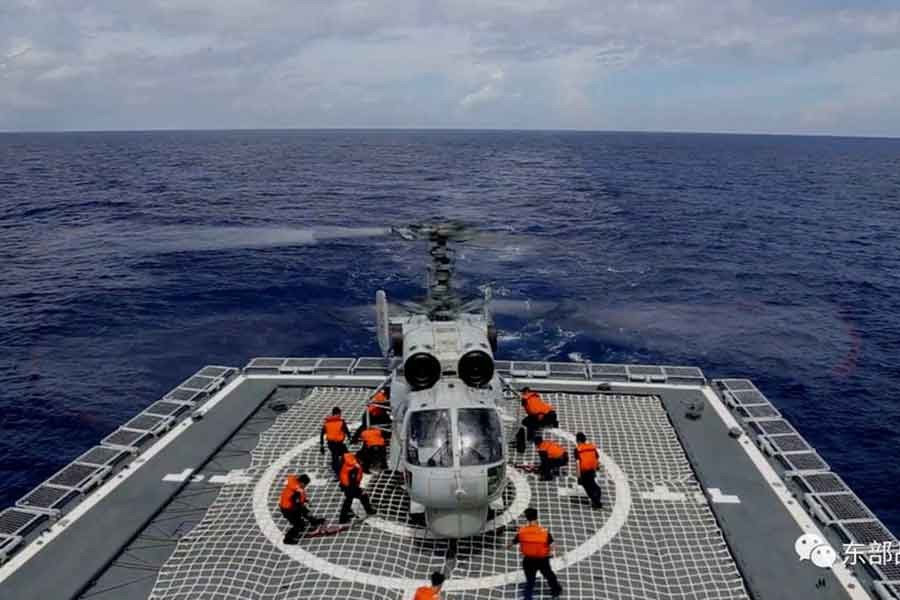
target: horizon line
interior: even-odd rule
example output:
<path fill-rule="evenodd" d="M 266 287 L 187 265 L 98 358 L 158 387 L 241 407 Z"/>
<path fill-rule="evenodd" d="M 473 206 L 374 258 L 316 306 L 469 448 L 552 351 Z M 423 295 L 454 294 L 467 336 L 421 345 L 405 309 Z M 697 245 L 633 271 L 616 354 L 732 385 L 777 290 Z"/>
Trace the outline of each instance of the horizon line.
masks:
<path fill-rule="evenodd" d="M 734 131 L 678 130 L 603 129 L 555 128 L 511 128 L 487 127 L 351 127 L 282 127 L 186 128 L 172 127 L 129 129 L 78 129 L 16 130 L 0 129 L 0 135 L 45 134 L 80 134 L 135 133 L 170 133 L 235 132 L 347 132 L 351 131 L 364 132 L 430 132 L 434 131 L 449 132 L 567 133 L 601 134 L 712 135 L 786 137 L 814 137 L 860 139 L 895 140 L 900 139 L 900 135 L 849 134 L 827 133 L 797 133 Z"/>

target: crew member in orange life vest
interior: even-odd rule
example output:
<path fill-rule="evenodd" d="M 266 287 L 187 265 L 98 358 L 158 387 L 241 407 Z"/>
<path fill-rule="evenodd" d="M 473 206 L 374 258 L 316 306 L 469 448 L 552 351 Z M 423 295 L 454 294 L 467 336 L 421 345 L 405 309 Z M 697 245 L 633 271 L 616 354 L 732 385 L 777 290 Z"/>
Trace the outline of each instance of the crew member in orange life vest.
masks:
<path fill-rule="evenodd" d="M 348 523 L 352 517 L 352 503 L 353 499 L 359 499 L 368 515 L 373 515 L 377 512 L 371 505 L 368 496 L 361 487 L 361 482 L 363 473 L 361 465 L 354 454 L 347 452 L 342 456 L 339 476 L 340 486 L 345 496 L 340 512 L 339 523 Z"/>
<path fill-rule="evenodd" d="M 436 571 L 431 574 L 430 579 L 431 585 L 419 587 L 416 591 L 413 600 L 441 600 L 441 588 L 445 580 L 445 576 L 440 571 Z"/>
<path fill-rule="evenodd" d="M 568 464 L 568 454 L 565 448 L 558 443 L 548 440 L 544 440 L 541 435 L 535 435 L 533 441 L 540 460 L 540 467 L 541 479 L 545 481 L 551 481 L 558 472 L 560 468 Z"/>
<path fill-rule="evenodd" d="M 599 455 L 597 447 L 592 443 L 587 442 L 587 438 L 583 432 L 576 433 L 576 458 L 578 473 L 578 482 L 584 489 L 591 501 L 593 508 L 602 508 L 602 492 L 596 480 L 597 472 L 599 468 Z"/>
<path fill-rule="evenodd" d="M 522 424 L 526 429 L 527 433 L 527 438 L 529 441 L 533 439 L 537 429 L 545 427 L 559 427 L 557 414 L 553 406 L 543 400 L 539 393 L 525 386 L 521 392 L 521 402 L 527 416 L 523 419 Z"/>
<path fill-rule="evenodd" d="M 351 439 L 352 443 L 358 442 L 363 431 L 368 427 L 380 427 L 387 443 L 391 438 L 390 395 L 391 391 L 389 386 L 385 386 L 380 389 L 371 397 L 367 406 L 362 416 L 361 423 Z"/>
<path fill-rule="evenodd" d="M 526 579 L 525 590 L 525 600 L 531 600 L 533 596 L 537 572 L 541 573 L 550 587 L 552 597 L 556 598 L 562 593 L 563 589 L 551 567 L 550 560 L 553 553 L 552 545 L 553 539 L 548 530 L 540 526 L 537 521 L 538 511 L 534 508 L 526 508 L 525 514 L 528 524 L 520 528 L 511 545 L 518 543 L 523 557 L 522 564 Z"/>
<path fill-rule="evenodd" d="M 376 467 L 386 471 L 387 468 L 386 441 L 384 436 L 382 430 L 376 427 L 371 427 L 361 432 L 362 447 L 357 453 L 364 472 L 369 473 L 371 468 Z"/>
<path fill-rule="evenodd" d="M 323 425 L 320 435 L 320 453 L 324 455 L 325 441 L 327 441 L 328 446 L 331 456 L 331 467 L 336 477 L 339 476 L 340 468 L 340 461 L 341 457 L 347 450 L 345 443 L 350 434 L 346 423 L 341 415 L 342 413 L 340 407 L 335 406 L 332 410 L 332 414 L 324 419 Z"/>
<path fill-rule="evenodd" d="M 282 514 L 291 525 L 283 540 L 285 544 L 297 544 L 300 532 L 306 527 L 307 521 L 314 527 L 318 527 L 324 523 L 324 519 L 313 516 L 308 508 L 308 496 L 305 487 L 310 483 L 310 479 L 306 474 L 302 474 L 298 477 L 292 474 L 287 476 L 285 485 L 280 495 L 279 506 Z"/>

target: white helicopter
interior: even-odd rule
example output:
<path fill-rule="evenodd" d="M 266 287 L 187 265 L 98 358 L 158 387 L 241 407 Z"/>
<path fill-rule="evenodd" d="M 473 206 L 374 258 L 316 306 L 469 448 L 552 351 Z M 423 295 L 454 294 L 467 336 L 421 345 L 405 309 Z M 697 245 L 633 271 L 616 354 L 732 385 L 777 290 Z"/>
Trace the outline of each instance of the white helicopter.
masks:
<path fill-rule="evenodd" d="M 379 344 L 385 356 L 394 358 L 397 366 L 382 386 L 389 385 L 392 437 L 390 467 L 403 472 L 413 517 L 424 515 L 426 526 L 436 536 L 450 538 L 466 537 L 479 533 L 488 519 L 490 507 L 499 500 L 507 483 L 507 448 L 500 408 L 506 383 L 495 373 L 493 355 L 497 347 L 497 334 L 489 311 L 490 289 L 481 298 L 463 303 L 454 293 L 451 284 L 455 255 L 448 243 L 469 240 L 466 227 L 453 221 L 394 229 L 403 239 L 429 241 L 431 262 L 428 271 L 426 300 L 416 305 L 403 304 L 407 315 L 390 317 L 385 291 L 375 293 Z"/>

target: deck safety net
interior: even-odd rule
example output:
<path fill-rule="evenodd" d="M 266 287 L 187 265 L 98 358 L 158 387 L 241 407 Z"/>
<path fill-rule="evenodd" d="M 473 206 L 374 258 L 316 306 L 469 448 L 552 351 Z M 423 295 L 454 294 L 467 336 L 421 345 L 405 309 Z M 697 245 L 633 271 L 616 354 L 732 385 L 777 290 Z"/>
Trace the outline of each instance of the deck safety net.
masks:
<path fill-rule="evenodd" d="M 276 506 L 286 473 L 306 472 L 314 476 L 309 495 L 314 513 L 336 523 L 342 496 L 317 445 L 321 419 L 336 404 L 350 417 L 362 413 L 367 390 L 354 388 L 318 387 L 285 413 L 260 438 L 249 470 L 224 487 L 202 521 L 182 539 L 159 573 L 151 599 L 225 599 L 276 600 L 349 598 L 404 599 L 436 569 L 447 573 L 446 599 L 509 599 L 521 597 L 522 576 L 517 549 L 506 546 L 523 520 L 524 507 L 535 506 L 556 541 L 555 567 L 568 599 L 748 599 L 744 583 L 658 397 L 611 394 L 545 394 L 560 414 L 560 429 L 546 433 L 572 447 L 575 432 L 583 431 L 602 451 L 604 508 L 595 511 L 576 483 L 573 467 L 564 469 L 563 476 L 552 482 L 539 481 L 537 476 L 511 466 L 511 481 L 504 495 L 504 504 L 483 534 L 454 542 L 429 538 L 425 530 L 409 523 L 409 503 L 399 474 L 389 470 L 366 478 L 366 486 L 379 513 L 336 535 L 301 540 L 295 547 L 281 544 L 282 531 L 288 529 Z M 538 461 L 531 447 L 522 455 L 510 450 L 511 464 L 533 464 Z M 506 424 L 511 433 L 517 428 L 513 403 Z M 549 589 L 539 580 L 537 597 L 549 597 Z"/>

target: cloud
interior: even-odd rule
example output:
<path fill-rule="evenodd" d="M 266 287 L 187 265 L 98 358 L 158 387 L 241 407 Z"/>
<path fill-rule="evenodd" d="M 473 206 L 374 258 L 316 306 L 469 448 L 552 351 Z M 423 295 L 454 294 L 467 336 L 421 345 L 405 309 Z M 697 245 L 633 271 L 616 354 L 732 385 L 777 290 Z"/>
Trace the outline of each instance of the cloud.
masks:
<path fill-rule="evenodd" d="M 702 90 L 728 95 L 753 80 L 753 92 L 781 94 L 780 113 L 791 114 L 794 122 L 841 132 L 852 126 L 844 111 L 819 109 L 830 119 L 803 120 L 809 109 L 786 81 L 825 78 L 830 64 L 900 49 L 900 6 L 874 0 L 838 7 L 833 2 L 761 0 L 637 0 L 603 3 L 592 0 L 433 0 L 429 2 L 344 0 L 148 0 L 138 3 L 104 0 L 61 3 L 54 0 L 6 0 L 0 10 L 0 129 L 186 127 L 450 126 L 621 128 L 643 123 L 670 129 L 681 127 L 675 99 L 712 113 L 696 127 L 721 130 L 724 124 L 704 103 L 713 101 Z M 855 96 L 877 95 L 880 69 L 863 62 L 854 78 Z M 748 110 L 734 126 L 752 131 L 784 125 L 761 110 Z M 880 99 L 870 104 L 892 124 L 897 108 Z M 832 78 L 827 83 L 850 95 L 847 86 Z"/>
<path fill-rule="evenodd" d="M 491 74 L 487 82 L 485 83 L 475 91 L 465 95 L 460 102 L 460 106 L 464 109 L 469 109 L 474 108 L 481 104 L 488 103 L 498 98 L 502 93 L 502 89 L 504 77 L 504 73 L 502 69 L 498 69 Z"/>

